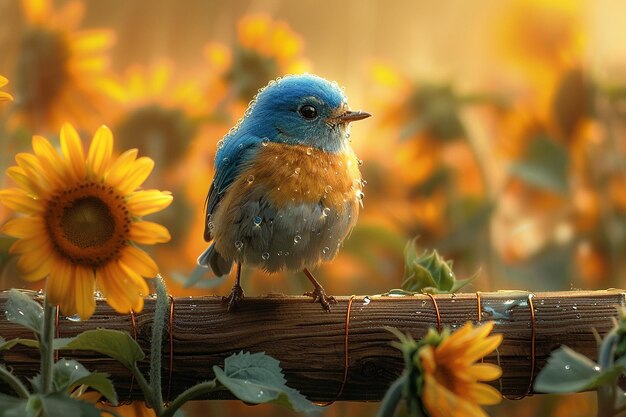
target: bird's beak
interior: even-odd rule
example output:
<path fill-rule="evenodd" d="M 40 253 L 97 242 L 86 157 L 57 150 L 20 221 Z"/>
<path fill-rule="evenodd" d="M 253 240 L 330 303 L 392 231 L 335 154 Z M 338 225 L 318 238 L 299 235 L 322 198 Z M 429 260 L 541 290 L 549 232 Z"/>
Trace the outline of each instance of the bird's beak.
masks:
<path fill-rule="evenodd" d="M 351 111 L 349 110 L 344 113 L 338 116 L 332 118 L 332 120 L 338 123 L 347 123 L 360 120 L 367 118 L 371 116 L 371 114 L 363 111 Z"/>

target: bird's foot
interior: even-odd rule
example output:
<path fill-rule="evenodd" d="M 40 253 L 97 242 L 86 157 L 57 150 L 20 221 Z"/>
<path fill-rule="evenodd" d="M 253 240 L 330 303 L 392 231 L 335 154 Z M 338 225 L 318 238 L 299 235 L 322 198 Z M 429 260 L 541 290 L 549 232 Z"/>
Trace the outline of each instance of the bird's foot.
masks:
<path fill-rule="evenodd" d="M 227 297 L 226 296 L 222 297 L 222 301 L 228 303 L 227 311 L 231 311 L 237 307 L 239 303 L 244 297 L 244 291 L 240 285 L 236 285 L 232 287 L 231 294 Z"/>
<path fill-rule="evenodd" d="M 326 294 L 322 286 L 318 286 L 311 292 L 305 292 L 304 295 L 308 296 L 313 298 L 313 302 L 319 302 L 323 309 L 327 311 L 327 312 L 331 312 L 331 308 L 330 304 L 336 304 L 337 302 L 334 296 L 330 296 Z"/>

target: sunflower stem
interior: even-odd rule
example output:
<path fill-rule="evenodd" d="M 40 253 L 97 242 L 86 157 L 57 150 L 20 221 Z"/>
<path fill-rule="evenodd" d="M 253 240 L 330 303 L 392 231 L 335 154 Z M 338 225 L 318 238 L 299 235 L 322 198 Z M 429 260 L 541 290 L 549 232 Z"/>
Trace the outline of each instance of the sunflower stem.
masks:
<path fill-rule="evenodd" d="M 407 374 L 405 371 L 389 388 L 386 392 L 378 412 L 377 417 L 394 417 L 397 407 L 401 400 L 403 395 L 404 389 L 405 384 L 407 379 Z"/>
<path fill-rule="evenodd" d="M 55 306 L 49 304 L 47 297 L 44 300 L 44 307 L 43 326 L 42 333 L 40 337 L 41 369 L 40 371 L 42 379 L 42 389 L 44 394 L 52 393 L 52 382 L 53 376 L 54 354 L 53 343 L 55 324 Z"/>
<path fill-rule="evenodd" d="M 162 402 L 153 390 L 151 386 L 145 378 L 138 367 L 136 362 L 132 370 L 131 370 L 143 393 L 146 401 L 154 410 L 157 416 L 161 417 L 163 413 L 163 406 Z"/>
<path fill-rule="evenodd" d="M 161 417 L 173 417 L 176 412 L 182 405 L 200 395 L 204 394 L 209 393 L 217 389 L 217 383 L 213 380 L 200 383 L 186 390 L 177 397 L 164 411 Z"/>
<path fill-rule="evenodd" d="M 155 400 L 162 406 L 163 400 L 161 374 L 162 358 L 162 343 L 166 314 L 169 304 L 169 298 L 167 294 L 167 290 L 163 279 L 159 274 L 155 279 L 155 284 L 157 297 L 153 323 L 152 328 L 151 344 L 150 363 L 150 385 L 153 391 Z"/>

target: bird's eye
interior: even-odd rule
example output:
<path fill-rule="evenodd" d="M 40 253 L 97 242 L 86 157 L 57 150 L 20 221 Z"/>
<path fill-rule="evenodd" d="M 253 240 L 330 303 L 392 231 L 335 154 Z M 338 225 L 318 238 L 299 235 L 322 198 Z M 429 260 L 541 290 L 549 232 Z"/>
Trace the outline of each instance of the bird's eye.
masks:
<path fill-rule="evenodd" d="M 303 105 L 299 110 L 300 115 L 304 118 L 310 120 L 311 120 L 316 118 L 318 114 L 317 110 L 314 106 L 310 105 Z"/>

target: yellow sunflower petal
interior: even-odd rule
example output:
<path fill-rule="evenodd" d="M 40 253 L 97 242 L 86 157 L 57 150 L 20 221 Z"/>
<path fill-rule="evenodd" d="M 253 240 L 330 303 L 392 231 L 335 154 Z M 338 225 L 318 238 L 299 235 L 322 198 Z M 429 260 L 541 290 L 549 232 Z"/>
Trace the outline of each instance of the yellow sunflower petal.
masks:
<path fill-rule="evenodd" d="M 105 297 L 108 304 L 119 313 L 124 314 L 129 313 L 132 308 L 134 299 L 124 284 L 128 281 L 128 277 L 125 271 L 115 262 L 111 262 L 98 270 L 96 276 L 97 285 Z"/>
<path fill-rule="evenodd" d="M 31 197 L 22 190 L 15 188 L 10 189 L 0 190 L 0 203 L 8 208 L 17 212 L 34 215 L 42 213 L 44 209 L 43 205 L 37 200 Z"/>
<path fill-rule="evenodd" d="M 19 242 L 28 242 L 32 247 L 23 246 L 22 248 L 27 248 L 28 250 L 13 251 L 13 253 L 19 253 L 20 257 L 18 261 L 18 265 L 22 271 L 31 271 L 45 259 L 53 259 L 51 245 L 45 239 L 37 238 L 32 239 L 23 239 Z M 16 247 L 16 244 L 12 245 Z"/>
<path fill-rule="evenodd" d="M 15 254 L 20 254 L 37 251 L 44 247 L 48 247 L 49 242 L 46 237 L 47 236 L 37 235 L 30 238 L 26 238 L 20 239 L 14 242 L 10 248 L 8 253 Z"/>
<path fill-rule="evenodd" d="M 52 185 L 46 176 L 44 171 L 38 159 L 35 155 L 28 153 L 18 153 L 15 158 L 16 161 L 19 166 L 30 179 L 30 183 L 33 189 L 35 189 L 37 196 L 41 197 L 49 195 L 52 188 Z"/>
<path fill-rule="evenodd" d="M 140 276 L 152 278 L 156 276 L 159 271 L 156 263 L 147 253 L 140 249 L 133 246 L 127 246 L 122 252 L 119 262 L 125 267 L 133 271 L 136 271 Z"/>
<path fill-rule="evenodd" d="M 142 157 L 134 161 L 125 177 L 121 180 L 117 186 L 119 192 L 123 194 L 127 194 L 133 191 L 141 185 L 147 178 L 150 174 L 154 166 L 154 161 L 147 157 Z"/>
<path fill-rule="evenodd" d="M 481 341 L 490 333 L 494 326 L 494 322 L 488 322 L 478 326 L 474 327 L 471 322 L 467 322 L 461 329 L 453 333 L 440 344 L 437 349 L 437 354 L 441 361 L 454 361 L 468 363 L 475 361 L 466 356 L 467 350 L 466 346 L 469 344 L 476 345 L 476 343 Z"/>
<path fill-rule="evenodd" d="M 429 417 L 488 417 L 486 413 L 479 407 L 475 404 L 465 400 L 449 390 L 444 386 L 438 383 L 434 376 L 427 374 L 424 377 L 424 383 L 422 391 L 422 399 L 426 410 Z"/>
<path fill-rule="evenodd" d="M 422 347 L 419 351 L 419 357 L 425 372 L 434 373 L 437 366 L 435 359 L 433 346 L 427 345 Z"/>
<path fill-rule="evenodd" d="M 71 289 L 72 282 L 71 265 L 67 262 L 63 260 L 58 260 L 54 264 L 46 281 L 46 296 L 52 305 L 59 305 L 72 306 L 74 305 L 73 296 Z M 69 315 L 74 314 L 74 312 L 63 311 Z"/>
<path fill-rule="evenodd" d="M 171 238 L 169 231 L 163 226 L 157 223 L 146 221 L 132 222 L 129 235 L 130 240 L 142 244 L 152 244 L 168 242 Z"/>
<path fill-rule="evenodd" d="M 143 306 L 143 299 L 148 293 L 149 289 L 147 283 L 144 278 L 135 271 L 125 266 L 124 264 L 120 263 L 119 265 L 126 274 L 127 278 L 124 283 L 131 299 L 133 311 L 138 312 L 142 310 Z"/>
<path fill-rule="evenodd" d="M 128 197 L 127 204 L 129 211 L 136 216 L 143 216 L 157 212 L 162 210 L 169 206 L 173 200 L 172 194 L 166 191 L 152 190 L 142 190 L 134 193 Z"/>
<path fill-rule="evenodd" d="M 2 233 L 4 233 L 10 236 L 20 238 L 30 238 L 39 236 L 45 232 L 45 224 L 42 217 L 20 217 L 8 220 L 1 228 Z"/>
<path fill-rule="evenodd" d="M 95 290 L 95 278 L 92 270 L 81 266 L 75 266 L 75 282 L 74 280 L 75 287 L 76 311 L 82 320 L 86 320 L 91 317 L 91 316 L 95 310 L 95 298 L 94 294 Z"/>
<path fill-rule="evenodd" d="M 108 168 L 113 150 L 113 137 L 110 129 L 106 126 L 101 126 L 96 132 L 91 143 L 88 153 L 87 160 L 87 164 L 91 173 L 97 178 L 102 178 Z"/>
<path fill-rule="evenodd" d="M 97 50 L 106 49 L 112 46 L 115 39 L 114 32 L 109 30 L 93 29 L 95 30 L 81 30 L 80 32 L 76 32 L 72 40 L 71 46 L 73 51 L 81 53 L 83 52 L 90 53 Z"/>
<path fill-rule="evenodd" d="M 53 259 L 50 255 L 49 250 L 38 250 L 40 251 L 27 252 L 21 255 L 17 263 L 18 267 L 22 273 L 21 278 L 27 281 L 37 281 L 44 278 L 49 275 L 52 267 Z"/>
<path fill-rule="evenodd" d="M 486 363 L 478 363 L 474 364 L 466 369 L 464 373 L 474 380 L 487 381 L 498 379 L 502 375 L 502 371 L 500 367 L 494 364 Z"/>
<path fill-rule="evenodd" d="M 477 326 L 472 329 L 471 335 L 471 339 L 481 339 L 487 337 L 488 334 L 492 331 L 494 326 L 494 322 L 490 321 Z M 466 324 L 471 326 L 471 321 Z"/>
<path fill-rule="evenodd" d="M 67 267 L 66 274 L 65 278 L 67 287 L 65 289 L 65 294 L 58 304 L 62 313 L 67 316 L 71 316 L 77 314 L 77 291 L 76 293 L 77 285 L 77 277 L 76 270 L 77 266 L 69 263 Z"/>
<path fill-rule="evenodd" d="M 0 87 L 1 87 L 5 86 L 8 82 L 8 79 L 2 76 L 0 76 Z"/>
<path fill-rule="evenodd" d="M 32 182 L 32 177 L 28 176 L 22 168 L 18 166 L 13 166 L 8 168 L 6 172 L 9 177 L 21 188 L 28 193 L 34 196 L 38 194 L 39 192 L 38 188 Z"/>
<path fill-rule="evenodd" d="M 13 98 L 9 93 L 5 92 L 0 92 L 0 101 L 12 101 L 13 99 Z"/>
<path fill-rule="evenodd" d="M 458 355 L 456 351 L 460 346 L 463 350 L 466 341 L 471 334 L 473 328 L 470 322 L 468 322 L 462 327 L 454 332 L 448 337 L 443 340 L 437 347 L 437 355 L 440 357 L 447 357 L 454 358 Z"/>
<path fill-rule="evenodd" d="M 116 187 L 124 178 L 130 169 L 133 161 L 135 161 L 138 151 L 137 149 L 130 149 L 121 154 L 113 163 L 109 169 L 106 175 L 106 182 L 111 186 Z"/>
<path fill-rule="evenodd" d="M 473 362 L 489 354 L 497 348 L 501 344 L 503 337 L 501 334 L 496 334 L 491 336 L 487 337 L 483 340 L 474 342 L 463 354 L 463 359 L 469 362 Z"/>
<path fill-rule="evenodd" d="M 65 184 L 65 180 L 68 176 L 68 172 L 66 172 L 66 165 L 57 151 L 48 140 L 41 136 L 34 135 L 32 139 L 32 146 L 34 151 L 38 158 L 40 163 L 51 183 L 52 183 L 58 188 Z"/>
<path fill-rule="evenodd" d="M 37 266 L 38 267 L 29 272 L 21 272 L 20 277 L 22 279 L 29 282 L 34 282 L 39 281 L 49 276 L 53 263 L 51 258 L 46 258 L 45 262 Z"/>
<path fill-rule="evenodd" d="M 80 397 L 80 401 L 83 401 L 88 403 L 95 404 L 94 405 L 98 403 L 102 397 L 102 394 L 96 391 L 88 391 L 80 394 L 79 399 Z M 76 393 L 76 391 L 72 393 L 73 397 Z"/>
<path fill-rule="evenodd" d="M 502 399 L 502 394 L 498 390 L 493 387 L 486 384 L 480 383 L 471 385 L 468 395 L 477 403 L 483 405 L 492 405 L 500 403 Z"/>
<path fill-rule="evenodd" d="M 144 297 L 142 296 L 135 298 L 134 302 L 132 306 L 132 310 L 135 312 L 140 312 L 143 310 L 144 304 Z"/>
<path fill-rule="evenodd" d="M 83 147 L 79 136 L 77 132 L 71 124 L 66 123 L 62 126 L 60 136 L 61 148 L 66 161 L 72 168 L 72 173 L 76 179 L 83 179 L 85 176 L 85 159 Z"/>
<path fill-rule="evenodd" d="M 51 9 L 51 0 L 22 0 L 22 7 L 27 19 L 29 23 L 33 24 L 40 24 L 44 22 L 49 17 Z"/>

